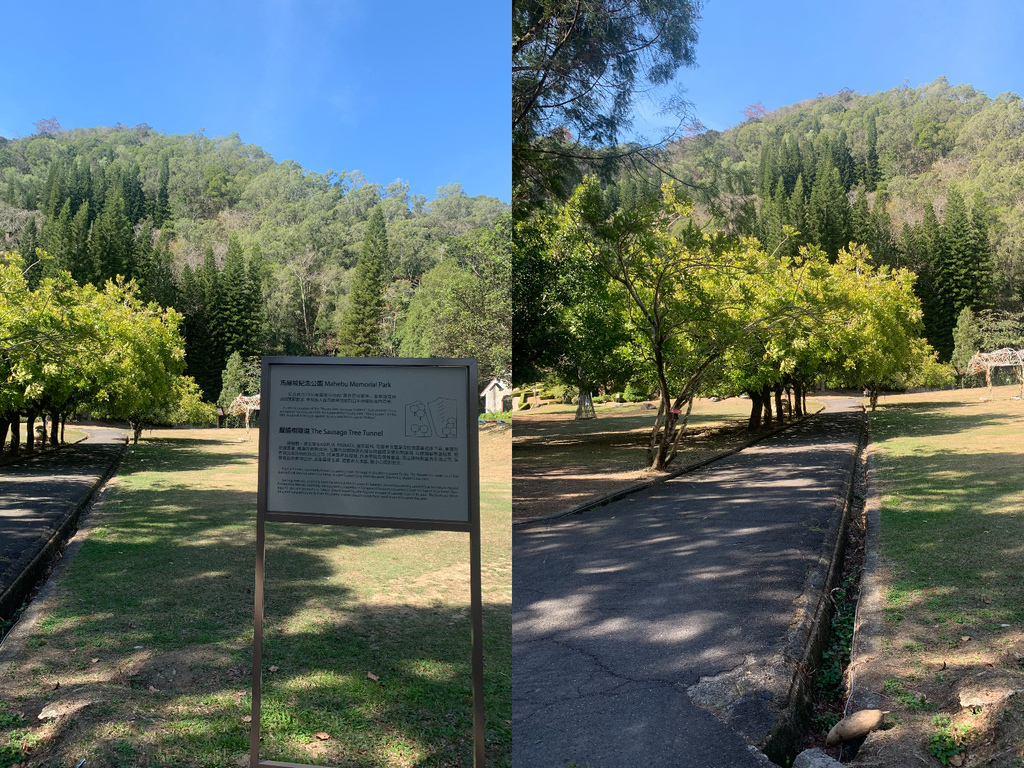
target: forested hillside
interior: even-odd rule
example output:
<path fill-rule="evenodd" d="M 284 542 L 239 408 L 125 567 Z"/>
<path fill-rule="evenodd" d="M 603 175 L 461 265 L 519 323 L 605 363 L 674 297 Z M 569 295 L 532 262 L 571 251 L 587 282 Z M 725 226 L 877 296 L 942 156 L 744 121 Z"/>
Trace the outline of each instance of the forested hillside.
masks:
<path fill-rule="evenodd" d="M 748 120 L 724 132 L 705 131 L 670 146 L 662 160 L 667 171 L 688 183 L 706 218 L 736 235 L 756 235 L 767 250 L 793 255 L 802 244 L 818 244 L 832 257 L 851 240 L 866 245 L 876 263 L 912 269 L 918 276 L 915 288 L 923 304 L 925 336 L 946 361 L 953 352 L 953 330 L 962 309 L 1019 311 L 1024 303 L 1024 102 L 1014 93 L 991 98 L 968 85 L 953 86 L 943 78 L 917 89 L 904 86 L 868 96 L 845 90 L 768 112 L 756 104 L 747 110 Z M 795 228 L 801 234 L 787 237 L 786 226 Z"/>
<path fill-rule="evenodd" d="M 63 130 L 53 121 L 43 121 L 33 136 L 0 142 L 0 251 L 20 251 L 26 259 L 29 287 L 64 269 L 80 284 L 101 285 L 120 276 L 137 282 L 141 298 L 182 313 L 187 368 L 211 403 L 217 400 L 229 356 L 341 354 L 478 357 L 481 379 L 508 374 L 511 369 L 509 276 L 510 220 L 506 204 L 492 197 L 468 197 L 458 184 L 440 188 L 432 199 L 411 192 L 407 183 L 371 184 L 357 172 L 312 172 L 291 161 L 277 162 L 258 146 L 243 144 L 238 136 L 164 135 L 146 126 Z"/>

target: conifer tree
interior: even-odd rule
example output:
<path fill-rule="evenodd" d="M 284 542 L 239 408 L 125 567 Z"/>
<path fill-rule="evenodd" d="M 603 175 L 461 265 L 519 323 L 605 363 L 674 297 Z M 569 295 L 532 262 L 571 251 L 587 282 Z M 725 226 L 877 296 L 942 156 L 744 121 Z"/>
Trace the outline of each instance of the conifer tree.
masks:
<path fill-rule="evenodd" d="M 72 251 L 70 258 L 70 271 L 72 276 L 79 285 L 84 285 L 92 279 L 93 271 L 89 248 L 90 218 L 90 206 L 88 200 L 84 200 L 72 219 L 71 237 Z"/>
<path fill-rule="evenodd" d="M 802 172 L 797 177 L 788 206 L 788 222 L 798 233 L 795 241 L 797 245 L 807 244 L 806 202 Z"/>
<path fill-rule="evenodd" d="M 42 275 L 42 267 L 37 258 L 36 251 L 39 246 L 39 236 L 35 215 L 32 215 L 23 230 L 19 240 L 19 250 L 24 260 L 26 281 L 30 290 L 34 290 Z"/>
<path fill-rule="evenodd" d="M 155 203 L 154 208 L 154 222 L 157 227 L 163 227 L 165 223 L 170 218 L 169 195 L 169 182 L 170 176 L 168 155 L 162 154 L 160 158 L 160 162 Z"/>
<path fill-rule="evenodd" d="M 225 352 L 229 355 L 235 351 L 244 356 L 251 356 L 258 351 L 254 342 L 254 333 L 252 313 L 254 308 L 251 304 L 252 293 L 248 284 L 249 277 L 246 268 L 242 247 L 236 236 L 231 234 L 220 279 L 220 334 Z"/>
<path fill-rule="evenodd" d="M 174 306 L 176 302 L 176 289 L 173 274 L 173 258 L 169 246 L 171 231 L 169 227 L 163 227 L 153 252 L 152 267 L 148 284 L 148 301 L 153 301 L 164 307 Z"/>
<path fill-rule="evenodd" d="M 132 226 L 125 211 L 124 202 L 116 190 L 107 195 L 103 211 L 95 220 L 90 235 L 89 249 L 93 267 L 93 278 L 96 285 L 101 286 L 107 281 L 119 275 L 130 278 L 134 276 L 134 254 L 135 240 Z"/>
<path fill-rule="evenodd" d="M 867 201 L 865 187 L 861 184 L 858 188 L 856 199 L 852 213 L 852 239 L 860 244 L 869 245 L 871 241 L 871 230 L 870 213 Z M 876 264 L 877 262 L 877 255 L 872 252 L 872 256 L 876 256 Z"/>
<path fill-rule="evenodd" d="M 383 207 L 378 204 L 370 213 L 360 259 L 356 267 L 352 288 L 342 320 L 338 336 L 338 355 L 348 357 L 378 355 L 380 343 L 380 326 L 383 313 L 383 296 L 387 281 L 388 263 L 388 245 Z"/>
<path fill-rule="evenodd" d="M 247 279 L 246 283 L 248 292 L 247 303 L 251 327 L 251 346 L 249 354 L 257 355 L 263 352 L 265 341 L 268 335 L 266 306 L 263 295 L 264 286 L 266 282 L 269 266 L 263 256 L 259 243 L 253 245 L 247 265 Z"/>
<path fill-rule="evenodd" d="M 848 244 L 850 237 L 850 211 L 846 195 L 842 187 L 838 170 L 834 168 L 826 154 L 816 172 L 816 180 L 810 196 L 807 214 L 811 240 L 819 245 L 834 259 L 840 250 Z"/>
<path fill-rule="evenodd" d="M 48 220 L 44 226 L 42 240 L 43 246 L 52 259 L 44 266 L 44 276 L 50 276 L 61 270 L 71 271 L 74 255 L 74 247 L 73 230 L 70 199 L 66 199 L 57 216 Z"/>
<path fill-rule="evenodd" d="M 152 229 L 148 218 L 143 224 L 135 241 L 133 249 L 133 260 L 135 267 L 135 277 L 139 284 L 141 292 L 146 301 L 151 301 L 150 294 L 150 284 L 153 275 L 154 259 L 154 251 L 152 239 Z"/>
<path fill-rule="evenodd" d="M 899 263 L 899 255 L 892 230 L 891 218 L 887 210 L 887 197 L 884 191 L 878 191 L 870 215 L 870 235 L 869 250 L 875 258 L 876 264 L 884 264 L 894 268 L 907 265 Z"/>
<path fill-rule="evenodd" d="M 872 110 L 868 115 L 867 134 L 867 154 L 865 168 L 865 176 L 864 180 L 868 191 L 875 191 L 880 177 L 878 162 L 877 147 L 877 134 L 876 111 Z"/>

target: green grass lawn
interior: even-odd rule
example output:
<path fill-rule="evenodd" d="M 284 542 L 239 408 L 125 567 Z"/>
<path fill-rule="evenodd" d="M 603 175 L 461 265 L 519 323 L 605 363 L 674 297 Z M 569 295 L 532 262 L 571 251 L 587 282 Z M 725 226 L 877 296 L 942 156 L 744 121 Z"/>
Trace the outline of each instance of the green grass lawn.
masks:
<path fill-rule="evenodd" d="M 114 487 L 92 518 L 92 532 L 58 586 L 52 604 L 20 655 L 0 675 L 0 768 L 30 757 L 33 765 L 142 766 L 157 765 L 248 766 L 255 530 L 256 443 L 238 442 L 243 430 L 157 432 L 130 450 Z M 472 764 L 468 534 L 267 523 L 261 759 L 341 766 L 467 766 Z M 490 765 L 510 765 L 511 438 L 507 427 L 485 427 L 481 437 L 482 540 L 487 751 Z M 44 704 L 72 705 L 92 701 L 75 713 L 44 722 L 36 719 Z"/>
<path fill-rule="evenodd" d="M 1024 424 L 1024 402 L 1011 399 L 1018 387 L 998 387 L 992 401 L 984 401 L 984 389 L 887 397 L 871 420 L 881 494 L 881 552 L 884 599 L 883 656 L 873 661 L 895 728 L 885 733 L 880 748 L 891 766 L 940 759 L 938 743 L 967 755 L 971 765 L 1021 765 L 1024 754 L 1024 704 L 1014 699 L 1007 705 L 961 708 L 961 693 L 980 687 L 995 691 L 1024 688 Z M 974 736 L 950 746 L 950 727 L 968 730 Z"/>

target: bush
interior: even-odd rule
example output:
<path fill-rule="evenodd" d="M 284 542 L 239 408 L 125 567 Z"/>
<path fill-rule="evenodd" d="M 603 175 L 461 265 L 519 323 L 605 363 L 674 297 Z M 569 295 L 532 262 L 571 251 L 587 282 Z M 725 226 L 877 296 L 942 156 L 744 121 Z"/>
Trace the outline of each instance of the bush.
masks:
<path fill-rule="evenodd" d="M 622 394 L 625 401 L 630 403 L 643 402 L 647 401 L 649 399 L 648 392 L 640 387 L 636 386 L 633 382 L 628 382 Z"/>

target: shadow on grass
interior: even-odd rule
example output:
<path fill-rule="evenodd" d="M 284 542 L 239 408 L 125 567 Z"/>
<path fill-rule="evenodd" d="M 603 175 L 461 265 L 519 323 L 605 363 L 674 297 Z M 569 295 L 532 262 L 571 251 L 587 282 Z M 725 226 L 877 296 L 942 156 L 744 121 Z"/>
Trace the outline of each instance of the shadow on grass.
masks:
<path fill-rule="evenodd" d="M 264 642 L 261 758 L 338 766 L 472 766 L 472 700 L 469 623 L 463 611 L 453 607 L 397 607 L 351 610 L 343 621 L 285 634 L 272 628 L 278 621 L 267 611 L 271 628 Z M 250 641 L 245 631 L 230 638 L 226 648 L 180 643 L 173 649 L 133 651 L 128 657 L 111 658 L 112 648 L 95 648 L 83 626 L 41 633 L 33 656 L 60 655 L 65 662 L 26 661 L 29 683 L 14 690 L 8 681 L 0 682 L 0 698 L 34 725 L 43 706 L 86 700 L 97 702 L 70 717 L 61 717 L 41 748 L 28 753 L 41 764 L 60 765 L 88 757 L 88 765 L 117 767 L 153 765 L 234 765 L 248 752 L 251 672 L 249 655 L 238 650 Z M 508 766 L 510 675 L 508 606 L 488 604 L 484 606 L 486 733 L 488 765 Z M 87 678 L 109 670 L 110 674 L 98 682 Z M 90 653 L 101 658 L 97 665 L 89 664 Z M 176 610 L 166 611 L 168 620 L 175 621 Z M 326 733 L 331 738 L 321 742 L 315 734 Z"/>
<path fill-rule="evenodd" d="M 1020 417 L 962 412 L 938 413 L 932 402 L 920 407 L 915 405 L 889 406 L 875 415 L 875 436 L 879 441 L 879 470 L 888 483 L 882 511 L 882 550 L 895 569 L 897 602 L 909 592 L 925 590 L 927 606 L 937 611 L 958 613 L 968 621 L 1024 621 L 1024 589 L 1018 577 L 1024 568 L 1024 483 L 1020 471 L 1024 451 L 985 450 L 984 435 L 964 438 L 949 437 L 984 427 L 1012 426 Z M 938 444 L 916 442 L 926 438 L 939 438 Z M 898 443 L 902 438 L 915 441 L 909 445 Z"/>
<path fill-rule="evenodd" d="M 15 728 L 0 727 L 0 749 L 46 732 L 45 739 L 28 753 L 46 765 L 74 764 L 86 757 L 90 766 L 197 765 L 234 766 L 247 751 L 251 656 L 256 515 L 254 491 L 192 488 L 163 480 L 164 472 L 216 470 L 254 462 L 251 452 L 202 453 L 192 440 L 160 440 L 139 448 L 127 463 L 125 475 L 151 473 L 111 492 L 95 527 L 62 579 L 55 609 L 36 629 L 11 672 L 0 679 L 0 698 L 26 716 Z M 368 607 L 345 581 L 368 579 L 365 568 L 379 569 L 382 583 L 392 578 L 387 557 L 368 560 L 355 554 L 387 539 L 417 540 L 423 531 L 268 523 L 262 758 L 342 766 L 470 766 L 472 762 L 469 596 L 467 588 L 464 608 L 446 601 L 412 603 L 401 594 Z M 486 604 L 484 629 L 489 749 L 494 766 L 509 765 L 510 606 Z M 84 700 L 95 702 L 73 716 L 60 717 L 52 734 L 36 719 L 45 704 Z M 349 575 L 327 557 L 341 551 Z"/>

